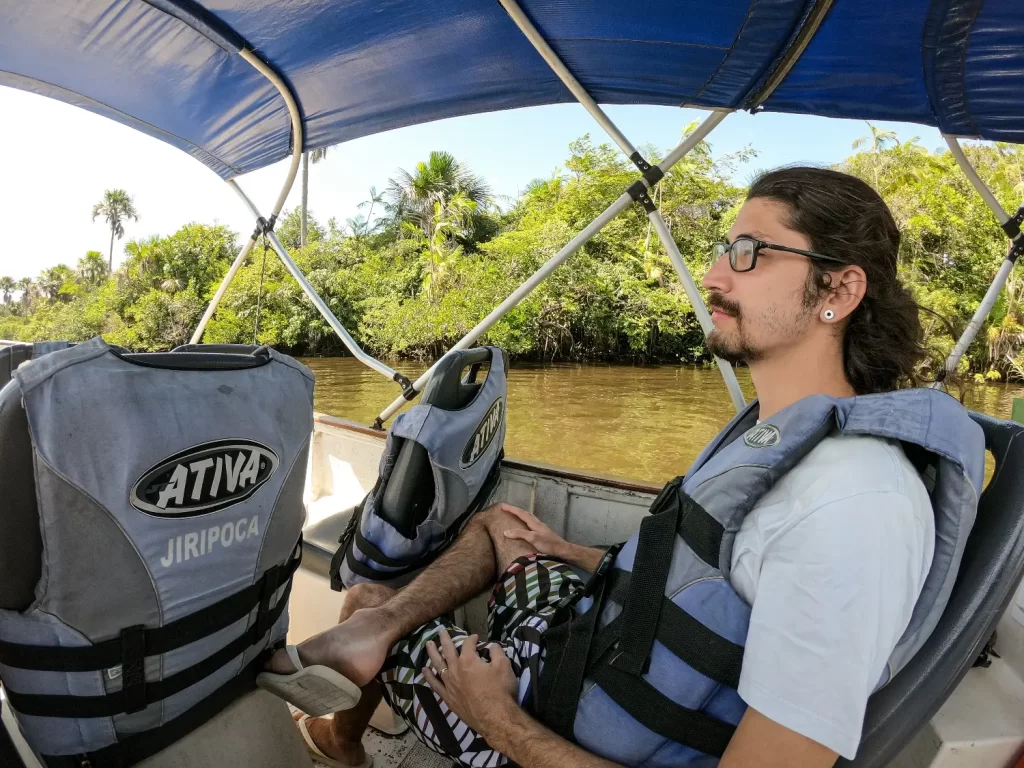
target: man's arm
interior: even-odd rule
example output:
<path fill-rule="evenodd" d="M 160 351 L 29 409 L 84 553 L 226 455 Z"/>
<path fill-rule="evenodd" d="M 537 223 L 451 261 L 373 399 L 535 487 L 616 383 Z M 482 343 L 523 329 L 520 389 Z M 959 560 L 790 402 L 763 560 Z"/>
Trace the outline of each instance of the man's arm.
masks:
<path fill-rule="evenodd" d="M 617 764 L 591 754 L 553 733 L 528 715 L 517 703 L 517 683 L 510 661 L 498 644 L 489 645 L 490 663 L 481 658 L 477 651 L 477 635 L 471 635 L 463 642 L 460 653 L 445 630 L 438 635 L 439 645 L 429 640 L 426 647 L 432 667 L 423 668 L 423 676 L 434 691 L 463 722 L 487 741 L 490 746 L 518 764 L 532 768 L 616 768 Z"/>
<path fill-rule="evenodd" d="M 608 768 L 617 764 L 591 754 L 558 736 L 533 719 L 518 706 L 502 704 L 485 720 L 483 735 L 491 746 L 518 764 L 535 768 Z M 837 753 L 768 719 L 753 709 L 748 708 L 718 768 L 832 768 L 838 757 Z"/>
<path fill-rule="evenodd" d="M 719 768 L 831 768 L 839 757 L 836 752 L 771 720 L 752 708 L 748 708 L 719 764 Z"/>
<path fill-rule="evenodd" d="M 463 721 L 487 741 L 489 745 L 516 763 L 533 768 L 614 768 L 617 764 L 592 754 L 555 734 L 527 714 L 516 702 L 516 681 L 509 661 L 498 645 L 491 645 L 491 663 L 484 661 L 476 651 L 476 636 L 471 636 L 463 643 L 461 655 L 443 630 L 439 636 L 440 648 L 428 641 L 427 650 L 435 669 L 445 671 L 436 675 L 429 667 L 423 670 L 424 677 L 432 688 Z M 748 708 L 718 768 L 831 768 L 838 757 L 837 753 L 765 717 L 753 709 Z"/>
<path fill-rule="evenodd" d="M 535 768 L 614 768 L 619 765 L 594 755 L 560 737 L 532 718 L 513 701 L 504 700 L 492 709 L 483 723 L 481 735 L 486 739 L 489 745 L 519 765 Z"/>

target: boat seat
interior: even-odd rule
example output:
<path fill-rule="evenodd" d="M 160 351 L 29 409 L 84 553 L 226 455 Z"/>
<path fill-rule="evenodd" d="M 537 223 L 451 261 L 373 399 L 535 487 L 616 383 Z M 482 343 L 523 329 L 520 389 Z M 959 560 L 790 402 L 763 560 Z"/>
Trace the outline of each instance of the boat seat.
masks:
<path fill-rule="evenodd" d="M 71 346 L 69 342 L 38 342 L 36 343 L 21 343 L 0 347 L 0 388 L 4 387 L 13 377 L 14 372 L 23 363 L 51 352 Z"/>
<path fill-rule="evenodd" d="M 860 768 L 880 768 L 888 764 L 940 708 L 975 662 L 1008 606 L 1024 572 L 1024 477 L 1019 468 L 1024 465 L 1024 426 L 974 413 L 970 416 L 984 429 L 987 450 L 995 457 L 995 473 L 981 497 L 976 522 L 967 543 L 959 571 L 947 608 L 931 636 L 904 669 L 869 701 L 862 740 L 857 757 L 852 761 L 840 760 L 836 765 Z"/>
<path fill-rule="evenodd" d="M 384 490 L 379 516 L 408 538 L 413 538 L 417 527 L 427 517 L 435 495 L 434 478 L 426 448 L 414 441 L 397 438 L 401 444 L 392 473 Z M 481 367 L 491 359 L 491 348 L 480 347 L 450 352 L 442 358 L 421 396 L 420 404 L 436 406 L 446 410 L 458 410 L 470 404 L 482 385 L 476 379 Z M 468 368 L 467 375 L 461 375 Z"/>
<path fill-rule="evenodd" d="M 213 718 L 166 749 L 138 764 L 144 768 L 240 768 L 257 765 L 268 768 L 313 768 L 285 701 L 258 690 L 243 695 Z M 42 545 L 35 488 L 32 450 L 27 418 L 17 386 L 0 387 L 0 609 L 19 611 L 27 609 L 35 600 L 35 587 L 42 573 Z M 251 358 L 242 357 L 256 348 L 239 346 L 230 350 L 202 346 L 194 349 L 145 356 L 165 367 L 251 367 Z M 69 346 L 66 342 L 0 348 L 0 382 L 7 383 L 10 373 L 27 360 Z M 0 724 L 0 767 L 5 768 L 37 768 L 35 756 L 19 756 L 5 728 Z"/>

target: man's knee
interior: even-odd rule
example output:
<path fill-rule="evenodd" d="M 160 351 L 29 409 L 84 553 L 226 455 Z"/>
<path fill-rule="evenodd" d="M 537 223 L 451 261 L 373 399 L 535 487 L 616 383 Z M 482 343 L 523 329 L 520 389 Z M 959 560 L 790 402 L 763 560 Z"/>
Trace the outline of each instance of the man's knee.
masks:
<path fill-rule="evenodd" d="M 485 530 L 496 544 L 505 540 L 504 532 L 510 529 L 527 527 L 515 515 L 502 509 L 501 503 L 490 506 L 476 515 L 470 520 L 470 525 L 475 525 Z"/>
<path fill-rule="evenodd" d="M 339 621 L 344 621 L 358 609 L 372 608 L 380 606 L 394 595 L 396 590 L 383 585 L 367 583 L 360 583 L 346 590 L 344 602 Z"/>
<path fill-rule="evenodd" d="M 517 558 L 535 552 L 534 546 L 523 540 L 505 537 L 505 532 L 514 529 L 527 529 L 526 525 L 515 515 L 503 509 L 500 503 L 492 506 L 480 512 L 471 520 L 471 524 L 476 524 L 490 536 L 495 554 L 495 564 L 499 575 Z"/>

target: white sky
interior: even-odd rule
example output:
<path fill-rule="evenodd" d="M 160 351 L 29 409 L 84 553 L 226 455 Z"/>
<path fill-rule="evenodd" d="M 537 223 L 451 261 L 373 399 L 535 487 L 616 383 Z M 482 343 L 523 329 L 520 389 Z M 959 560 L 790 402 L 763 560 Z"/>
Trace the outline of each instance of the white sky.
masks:
<path fill-rule="evenodd" d="M 240 234 L 249 234 L 254 223 L 234 193 L 211 171 L 181 151 L 113 121 L 44 97 L 0 86 L 0 205 L 6 229 L 0 254 L 0 275 L 36 277 L 41 270 L 62 262 L 73 266 L 88 249 L 107 253 L 110 233 L 102 219 L 91 222 L 91 209 L 106 189 L 123 188 L 133 196 L 141 220 L 127 223 L 125 240 L 115 243 L 115 264 L 120 261 L 124 245 L 130 238 L 171 233 L 190 221 L 226 224 Z M 550 175 L 568 156 L 568 143 L 589 131 L 595 141 L 605 141 L 604 135 L 578 105 L 561 105 L 457 118 L 366 137 L 331 149 L 325 161 L 311 168 L 310 209 L 323 224 L 333 215 L 342 223 L 357 214 L 371 184 L 382 190 L 396 168 L 411 168 L 433 150 L 449 150 L 487 180 L 497 194 L 514 196 L 533 178 Z M 758 160 L 738 173 L 740 183 L 756 169 L 797 162 L 830 163 L 849 155 L 852 141 L 868 132 L 864 122 L 765 114 L 754 116 L 743 113 L 730 116 L 710 137 L 716 155 L 753 145 L 760 153 Z M 681 128 L 702 114 L 696 111 L 654 107 L 611 107 L 607 111 L 636 146 L 652 143 L 665 149 L 677 142 Z M 281 163 L 240 178 L 240 183 L 261 210 L 267 212 L 278 194 L 287 164 Z M 895 128 L 902 138 L 921 136 L 924 147 L 937 148 L 941 142 L 937 131 L 914 125 L 880 123 L 883 128 Z M 298 180 L 285 207 L 294 208 L 299 202 Z"/>

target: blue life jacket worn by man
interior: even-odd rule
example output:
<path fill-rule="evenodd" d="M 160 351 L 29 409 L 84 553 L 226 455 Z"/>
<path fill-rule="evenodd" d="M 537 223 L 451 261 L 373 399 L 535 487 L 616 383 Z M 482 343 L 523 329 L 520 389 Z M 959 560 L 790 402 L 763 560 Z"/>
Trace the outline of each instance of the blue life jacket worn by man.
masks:
<path fill-rule="evenodd" d="M 30 454 L 35 473 L 22 478 L 41 539 L 29 573 L 17 574 L 29 591 L 22 605 L 0 611 L 0 675 L 25 737 L 48 766 L 117 766 L 134 764 L 180 739 L 253 687 L 267 648 L 286 637 L 291 576 L 298 564 L 306 461 L 312 427 L 313 376 L 302 364 L 264 347 L 245 354 L 194 353 L 128 354 L 96 339 L 22 365 L 0 396 L 0 412 L 20 411 L 22 454 Z M 16 436 L 4 433 L 3 464 L 16 459 L 8 449 Z M 0 500 L 3 515 L 21 515 L 10 497 Z"/>
<path fill-rule="evenodd" d="M 562 621 L 546 632 L 547 658 L 531 705 L 540 718 L 561 735 L 593 753 L 629 766 L 714 765 L 723 753 L 747 707 L 737 692 L 751 610 L 729 582 L 734 538 L 745 517 L 761 497 L 821 441 L 833 435 L 870 435 L 901 442 L 928 489 L 934 510 L 936 539 L 933 561 L 907 627 L 875 689 L 882 687 L 907 663 L 932 632 L 947 603 L 976 513 L 984 472 L 984 435 L 963 407 L 948 395 L 931 389 L 912 389 L 843 399 L 818 395 L 805 398 L 758 424 L 756 401 L 741 413 L 704 449 L 685 477 L 674 480 L 659 495 L 639 531 L 618 552 L 612 568 Z"/>

